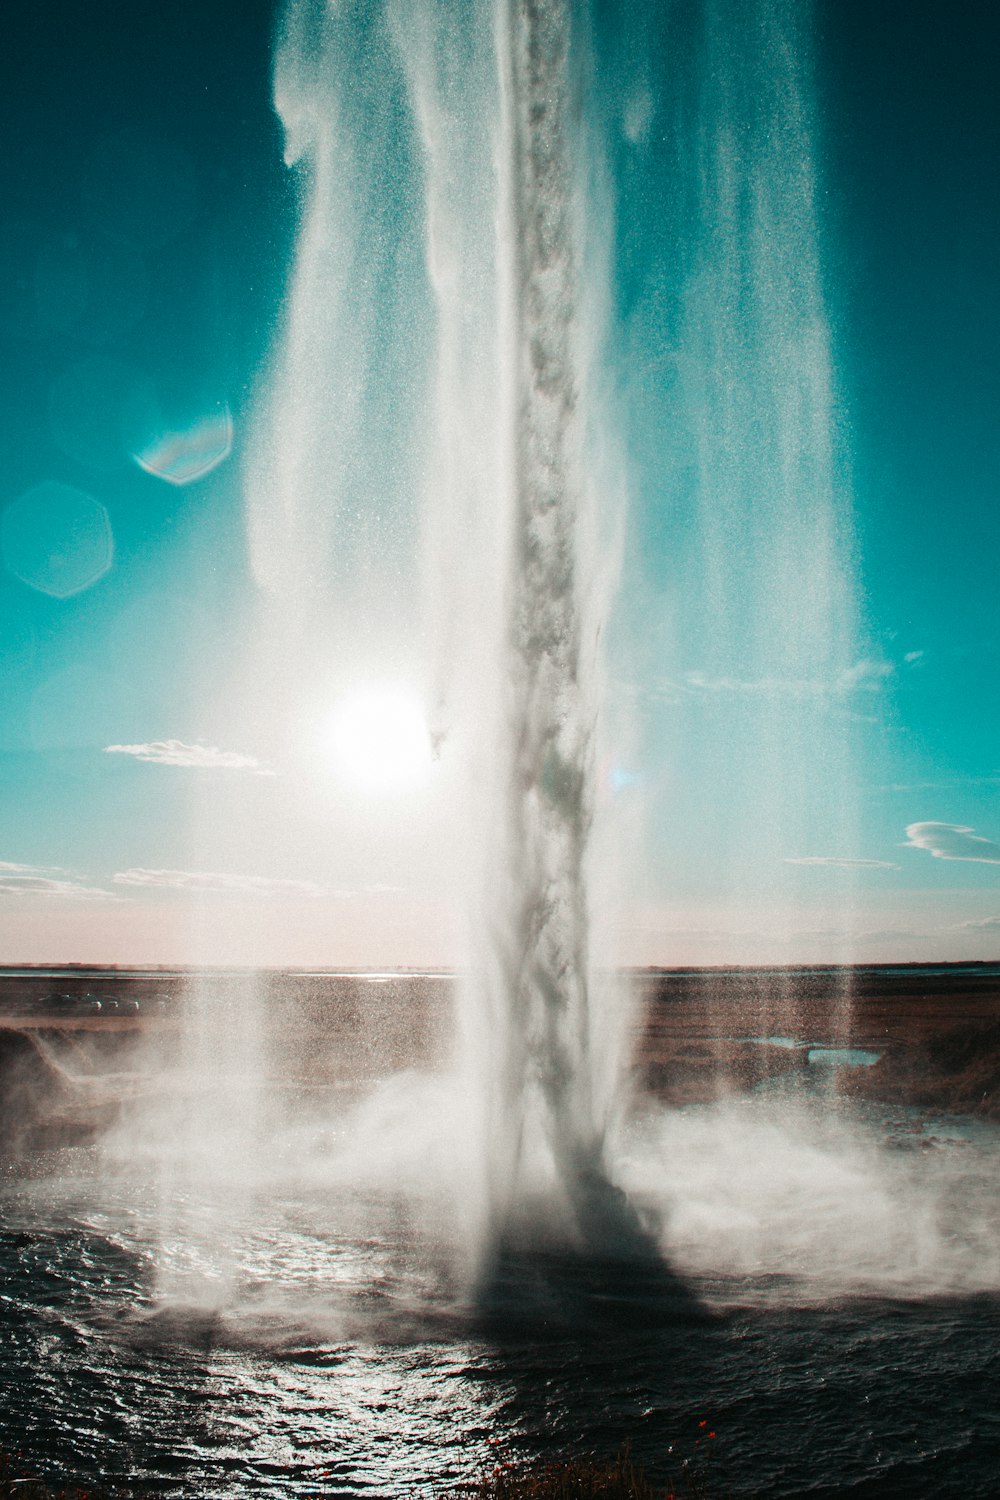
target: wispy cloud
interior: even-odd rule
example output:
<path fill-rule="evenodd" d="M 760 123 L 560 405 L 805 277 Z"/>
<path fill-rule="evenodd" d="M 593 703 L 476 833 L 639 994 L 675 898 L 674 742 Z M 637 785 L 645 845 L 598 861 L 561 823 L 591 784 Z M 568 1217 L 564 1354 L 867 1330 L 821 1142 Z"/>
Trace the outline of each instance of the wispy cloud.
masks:
<path fill-rule="evenodd" d="M 768 697 L 799 700 L 843 697 L 858 691 L 877 692 L 895 671 L 894 663 L 881 659 L 864 658 L 839 672 L 832 681 L 818 678 L 791 678 L 769 675 L 754 679 L 743 679 L 728 675 L 712 676 L 697 670 L 685 673 L 679 686 L 688 692 Z"/>
<path fill-rule="evenodd" d="M 53 873 L 51 869 L 9 862 L 0 862 L 0 897 L 20 898 L 27 897 L 59 898 L 76 901 L 119 901 L 124 899 L 117 894 L 98 887 L 89 886 L 78 880 L 64 877 L 61 873 Z"/>
<path fill-rule="evenodd" d="M 790 936 L 800 942 L 809 940 L 856 944 L 866 944 L 874 942 L 902 940 L 923 940 L 932 934 L 896 929 L 869 929 L 844 926 L 834 928 L 792 929 Z"/>
<path fill-rule="evenodd" d="M 857 942 L 887 942 L 892 941 L 921 942 L 928 941 L 939 935 L 940 929 L 933 931 L 917 931 L 909 929 L 874 929 L 872 930 L 860 930 L 853 934 Z"/>
<path fill-rule="evenodd" d="M 796 927 L 769 929 L 708 928 L 678 925 L 657 927 L 657 932 L 667 937 L 693 939 L 709 944 L 739 942 L 758 944 L 771 943 L 777 938 L 783 942 L 864 943 L 893 940 L 926 941 L 949 929 L 919 931 L 896 929 L 867 929 L 841 926 L 835 927 Z"/>
<path fill-rule="evenodd" d="M 783 862 L 794 865 L 809 866 L 825 866 L 847 868 L 899 869 L 899 865 L 892 862 L 872 859 L 826 856 L 786 857 Z"/>
<path fill-rule="evenodd" d="M 940 859 L 1000 864 L 1000 844 L 976 834 L 971 827 L 938 822 L 920 822 L 909 825 L 906 829 L 907 839 L 903 846 L 921 849 Z"/>
<path fill-rule="evenodd" d="M 251 772 L 258 775 L 273 776 L 275 770 L 250 755 L 199 744 L 192 745 L 176 739 L 167 739 L 134 744 L 115 744 L 104 747 L 104 753 L 124 754 L 145 762 L 200 769 L 215 769 Z"/>
<path fill-rule="evenodd" d="M 818 680 L 781 678 L 774 676 L 767 676 L 756 679 L 741 679 L 726 675 L 711 677 L 699 671 L 685 672 L 682 682 L 684 687 L 692 691 L 702 693 L 789 698 L 799 699 L 824 696 L 831 691 L 829 685 Z"/>
<path fill-rule="evenodd" d="M 958 930 L 973 931 L 1000 931 L 1000 916 L 996 916 L 977 920 L 967 920 L 955 925 Z"/>
<path fill-rule="evenodd" d="M 253 875 L 138 868 L 130 868 L 113 875 L 115 884 L 133 887 L 154 887 L 189 892 L 239 894 L 269 897 L 316 897 L 331 894 L 327 887 L 313 882 L 293 879 L 280 879 Z"/>

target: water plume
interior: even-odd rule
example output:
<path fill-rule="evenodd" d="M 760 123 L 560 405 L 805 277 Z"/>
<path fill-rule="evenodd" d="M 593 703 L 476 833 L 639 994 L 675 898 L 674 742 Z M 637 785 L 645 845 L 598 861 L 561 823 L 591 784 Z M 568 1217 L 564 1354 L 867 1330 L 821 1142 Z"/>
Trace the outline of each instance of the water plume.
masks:
<path fill-rule="evenodd" d="M 611 298 L 610 216 L 590 103 L 588 9 L 565 0 L 499 0 L 495 7 L 417 2 L 330 6 L 291 0 L 279 33 L 274 87 L 289 163 L 299 173 L 300 215 L 290 282 L 248 476 L 247 527 L 250 557 L 263 597 L 252 657 L 279 735 L 330 652 L 362 673 L 372 652 L 403 654 L 431 689 L 431 737 L 464 767 L 459 882 L 469 894 L 454 1080 L 478 1170 L 461 1195 L 456 1233 L 481 1280 L 504 1254 L 540 1243 L 602 1255 L 647 1255 L 651 1245 L 613 1178 L 612 1160 L 627 1007 L 596 961 L 595 773 L 604 716 L 604 646 L 621 514 L 621 486 L 610 477 L 602 374 Z M 785 0 L 755 0 L 747 9 L 707 0 L 697 65 L 695 208 L 682 306 L 686 415 L 696 456 L 697 618 L 706 621 L 702 681 L 834 681 L 852 621 L 843 511 L 835 491 L 828 332 L 821 295 L 804 32 Z M 744 790 L 742 858 L 796 837 L 816 767 L 815 745 L 829 746 L 823 773 L 834 795 L 846 785 L 841 736 L 830 736 L 824 696 L 804 694 L 791 715 L 762 710 L 735 770 L 729 732 L 716 724 L 717 780 Z M 394 587 L 417 548 L 411 496 L 419 491 L 424 613 L 418 623 L 411 588 Z M 378 426 L 409 370 L 420 372 L 391 426 Z M 424 225 L 393 205 L 405 183 L 405 203 L 423 202 Z M 279 813 L 261 836 L 288 851 Z M 262 1065 L 266 1027 L 250 994 Z M 371 476 L 396 452 L 375 500 Z"/>
<path fill-rule="evenodd" d="M 578 107 L 587 52 L 569 4 L 498 4 L 490 27 L 485 8 L 453 17 L 448 7 L 397 7 L 396 23 L 424 148 L 427 260 L 436 309 L 435 435 L 425 516 L 425 558 L 436 665 L 435 711 L 443 731 L 457 735 L 469 767 L 466 815 L 478 843 L 469 860 L 480 873 L 470 915 L 467 972 L 462 984 L 463 1067 L 482 1153 L 481 1253 L 487 1257 L 509 1237 L 540 1233 L 587 1248 L 635 1247 L 640 1237 L 625 1204 L 609 1183 L 604 1151 L 618 1060 L 608 1033 L 603 981 L 594 976 L 589 879 L 600 690 L 600 637 L 610 569 L 597 566 L 599 510 L 593 475 L 594 393 L 590 384 L 603 290 L 588 289 L 588 173 Z M 546 1225 L 531 1229 L 544 1200 Z M 446 12 L 457 28 L 442 35 Z"/>
<path fill-rule="evenodd" d="M 508 1214 L 524 1159 L 546 1150 L 585 1248 L 624 1247 L 631 1222 L 624 1201 L 610 1186 L 604 1154 L 611 1090 L 598 1062 L 597 990 L 592 962 L 588 848 L 592 828 L 600 618 L 594 609 L 592 544 L 596 498 L 586 476 L 587 302 L 581 293 L 584 203 L 573 131 L 574 78 L 570 6 L 530 1 L 501 7 L 499 40 L 506 151 L 501 179 L 504 290 L 501 355 L 505 379 L 506 477 L 510 527 L 500 672 L 502 734 L 498 746 L 498 802 L 489 850 L 495 863 L 483 994 L 494 1035 L 490 1074 L 484 1078 L 494 1213 Z"/>
<path fill-rule="evenodd" d="M 276 352 L 262 424 L 266 434 L 247 493 L 247 526 L 251 562 L 257 582 L 288 611 L 294 600 L 325 593 L 330 546 L 358 442 L 361 399 L 368 363 L 367 345 L 372 323 L 371 286 L 360 274 L 364 224 L 360 201 L 365 167 L 370 165 L 362 132 L 352 127 L 349 69 L 351 30 L 330 6 L 302 3 L 288 6 L 277 43 L 274 74 L 274 105 L 285 129 L 285 163 L 298 173 L 301 210 L 280 341 Z"/>
<path fill-rule="evenodd" d="M 401 64 L 394 49 L 386 4 L 287 0 L 277 29 L 273 81 L 274 108 L 282 124 L 294 224 L 288 281 L 256 403 L 254 436 L 246 462 L 245 513 L 249 560 L 260 594 L 259 654 L 280 691 L 287 682 L 301 696 L 334 653 L 397 664 L 415 634 L 412 579 L 421 437 L 420 392 L 426 358 L 426 298 L 419 259 L 410 120 L 403 106 Z"/>

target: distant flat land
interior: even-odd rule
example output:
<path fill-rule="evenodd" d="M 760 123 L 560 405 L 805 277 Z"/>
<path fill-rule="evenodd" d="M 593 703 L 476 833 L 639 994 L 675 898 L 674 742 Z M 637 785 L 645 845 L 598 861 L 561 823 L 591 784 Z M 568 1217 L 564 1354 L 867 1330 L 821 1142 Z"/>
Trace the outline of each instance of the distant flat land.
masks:
<path fill-rule="evenodd" d="M 861 1098 L 1000 1119 L 1000 964 L 854 968 L 642 970 L 624 977 L 622 1003 L 631 1009 L 633 1075 L 637 1090 L 673 1106 L 703 1102 L 796 1072 L 809 1081 L 832 1049 L 859 1048 L 870 1065 L 837 1066 L 839 1089 Z M 210 1015 L 219 1036 L 240 1028 L 244 1011 L 258 997 L 268 1018 L 268 1068 L 278 1082 L 310 1086 L 367 1084 L 395 1069 L 441 1063 L 451 1046 L 454 979 L 447 974 L 140 970 L 0 968 L 0 1118 L 10 1139 L 53 1111 L 71 1133 L 86 1120 L 98 1123 L 91 1104 L 83 1109 L 73 1080 L 152 1071 L 174 1058 L 188 1022 L 188 1002 Z"/>
<path fill-rule="evenodd" d="M 879 1055 L 875 1065 L 838 1068 L 839 1088 L 858 1097 L 1000 1118 L 1000 964 L 794 969 L 645 971 L 633 977 L 640 996 L 635 1057 L 639 1079 L 666 1102 L 678 1104 L 708 1100 L 727 1088 L 743 1090 L 769 1077 L 810 1068 L 809 1052 L 848 1047 Z M 780 1039 L 781 1044 L 762 1045 L 766 1038 Z"/>

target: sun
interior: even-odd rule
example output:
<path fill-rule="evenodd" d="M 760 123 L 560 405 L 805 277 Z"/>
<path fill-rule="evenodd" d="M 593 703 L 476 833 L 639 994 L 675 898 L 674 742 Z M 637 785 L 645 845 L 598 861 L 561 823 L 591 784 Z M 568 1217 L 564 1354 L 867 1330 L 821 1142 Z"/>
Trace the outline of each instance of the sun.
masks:
<path fill-rule="evenodd" d="M 431 739 L 424 710 L 418 696 L 408 687 L 390 683 L 369 683 L 349 690 L 335 704 L 328 721 L 328 743 L 336 770 L 346 783 L 370 795 L 392 795 L 416 788 L 429 772 L 433 759 Z"/>

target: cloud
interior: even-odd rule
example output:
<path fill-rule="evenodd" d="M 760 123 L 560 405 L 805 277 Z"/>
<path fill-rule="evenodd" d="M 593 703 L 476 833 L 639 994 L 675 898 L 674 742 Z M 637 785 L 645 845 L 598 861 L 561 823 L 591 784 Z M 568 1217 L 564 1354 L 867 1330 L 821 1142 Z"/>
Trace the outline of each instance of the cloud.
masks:
<path fill-rule="evenodd" d="M 955 925 L 957 930 L 1000 931 L 1000 916 L 975 920 L 968 920 Z"/>
<path fill-rule="evenodd" d="M 828 685 L 818 680 L 798 679 L 787 679 L 770 676 L 752 680 L 739 679 L 729 676 L 709 677 L 704 673 L 695 671 L 684 674 L 683 682 L 685 687 L 699 692 L 796 698 L 821 697 L 829 691 Z"/>
<path fill-rule="evenodd" d="M 160 764 L 194 768 L 245 771 L 260 775 L 271 776 L 275 774 L 273 769 L 248 755 L 199 744 L 191 745 L 176 739 L 170 739 L 127 745 L 107 745 L 103 752 L 129 755 L 139 760 Z"/>
<path fill-rule="evenodd" d="M 906 827 L 907 841 L 903 846 L 926 850 L 934 857 L 939 859 L 1000 864 L 1000 844 L 976 834 L 971 827 L 938 822 L 918 822 Z"/>
<path fill-rule="evenodd" d="M 858 690 L 877 692 L 895 669 L 891 662 L 866 658 L 840 671 L 834 680 L 766 676 L 755 679 L 742 679 L 726 675 L 713 677 L 698 671 L 686 672 L 683 678 L 683 686 L 689 691 L 803 700 L 841 697 Z"/>
<path fill-rule="evenodd" d="M 872 859 L 825 856 L 786 857 L 783 862 L 794 865 L 813 866 L 827 866 L 847 868 L 864 868 L 899 869 L 899 865 L 892 862 Z"/>
<path fill-rule="evenodd" d="M 820 927 L 789 927 L 787 934 L 789 938 L 800 942 L 806 940 L 821 940 L 842 943 L 857 943 L 888 939 L 905 938 L 923 938 L 930 934 L 899 930 L 873 929 L 844 924 L 836 926 Z"/>
<path fill-rule="evenodd" d="M 780 942 L 855 944 L 901 940 L 926 941 L 937 935 L 942 929 L 933 932 L 892 929 L 869 929 L 841 926 L 835 927 L 752 929 L 704 928 L 679 926 L 655 927 L 658 934 L 677 939 L 696 939 L 707 944 L 738 942 L 755 944 Z M 643 930 L 640 924 L 633 930 Z"/>
<path fill-rule="evenodd" d="M 156 869 L 132 868 L 114 874 L 113 879 L 116 884 L 134 887 L 155 887 L 189 892 L 239 894 L 260 896 L 315 897 L 331 894 L 327 887 L 312 882 L 292 879 L 278 879 L 260 876 Z"/>
<path fill-rule="evenodd" d="M 124 899 L 116 894 L 100 888 L 87 886 L 75 880 L 58 878 L 43 874 L 21 873 L 32 868 L 2 863 L 0 867 L 0 897 L 13 897 L 36 896 L 74 900 L 94 900 L 117 901 Z"/>
<path fill-rule="evenodd" d="M 906 930 L 902 929 L 860 930 L 852 934 L 856 941 L 873 942 L 882 942 L 904 940 L 908 942 L 918 942 L 929 941 L 933 937 L 937 936 L 940 929 L 935 932 Z"/>

